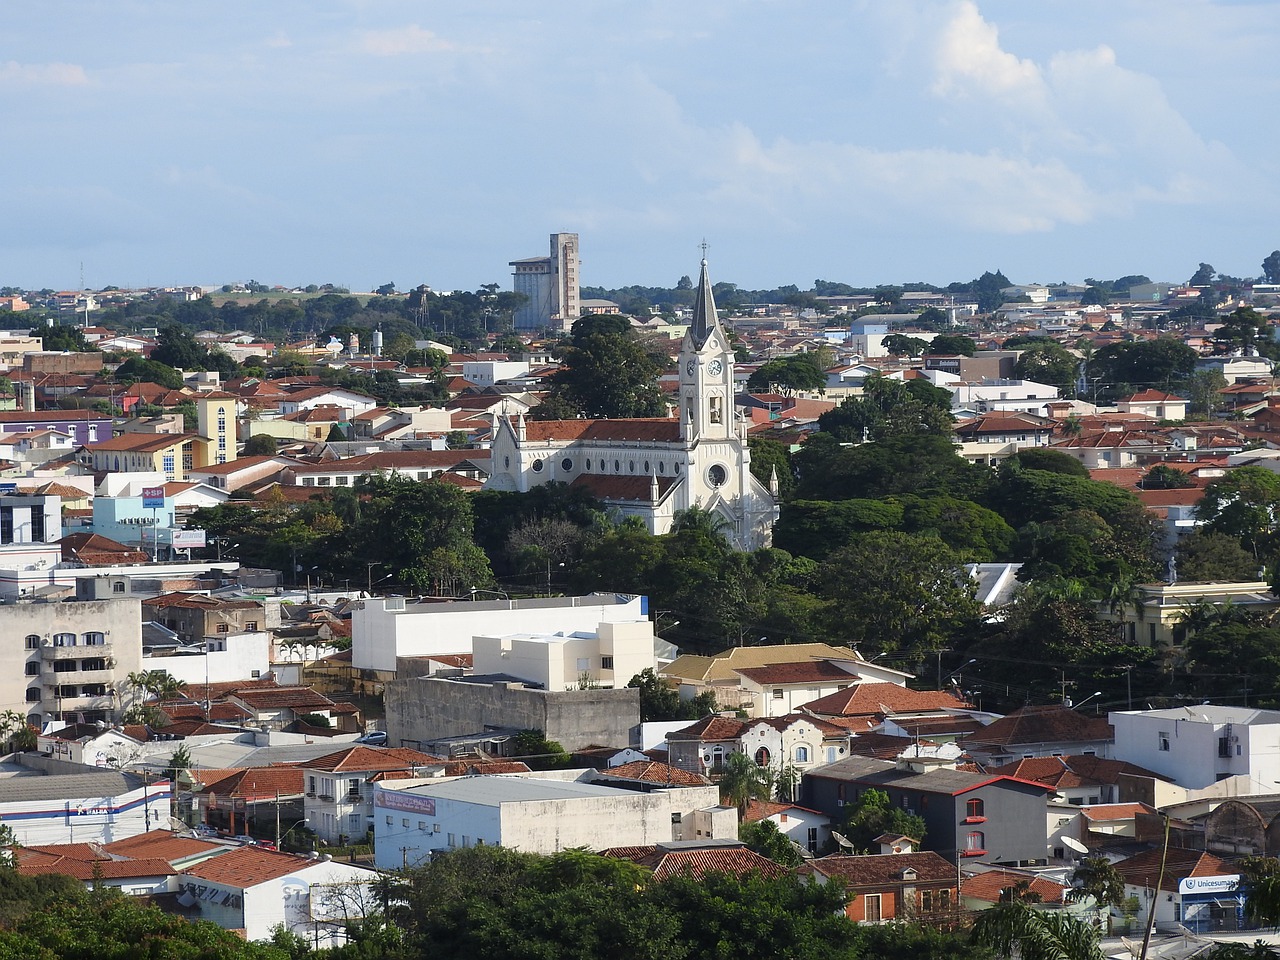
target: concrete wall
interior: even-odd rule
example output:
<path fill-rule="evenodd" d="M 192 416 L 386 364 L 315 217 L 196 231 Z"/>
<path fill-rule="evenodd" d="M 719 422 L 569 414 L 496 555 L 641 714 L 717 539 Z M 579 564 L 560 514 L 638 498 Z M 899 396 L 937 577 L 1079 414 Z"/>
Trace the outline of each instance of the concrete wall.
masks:
<path fill-rule="evenodd" d="M 389 745 L 399 745 L 403 741 L 419 741 L 478 733 L 490 728 L 540 729 L 548 739 L 557 741 L 570 752 L 594 745 L 629 746 L 632 732 L 639 722 L 639 691 L 633 688 L 553 692 L 510 687 L 506 684 L 486 685 L 431 678 L 410 678 L 386 682 L 385 699 Z"/>

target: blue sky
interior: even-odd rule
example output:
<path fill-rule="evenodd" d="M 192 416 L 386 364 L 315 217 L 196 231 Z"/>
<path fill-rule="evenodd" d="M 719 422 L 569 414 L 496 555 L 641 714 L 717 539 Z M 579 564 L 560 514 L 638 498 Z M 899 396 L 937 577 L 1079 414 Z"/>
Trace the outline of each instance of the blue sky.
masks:
<path fill-rule="evenodd" d="M 714 278 L 757 289 L 823 279 L 863 284 L 966 279 L 999 267 L 1017 283 L 1137 274 L 1184 281 L 1203 259 L 1229 275 L 1257 276 L 1263 256 L 1280 246 L 1279 3 L 1196 0 L 977 0 L 602 2 L 198 0 L 45 0 L 0 7 L 0 108 L 9 140 L 0 176 L 6 227 L 0 240 L 0 285 L 77 287 L 81 268 L 88 287 L 244 281 L 474 288 L 489 281 L 510 288 L 509 259 L 545 254 L 551 231 L 580 233 L 584 284 L 670 284 L 696 270 L 704 237 Z"/>

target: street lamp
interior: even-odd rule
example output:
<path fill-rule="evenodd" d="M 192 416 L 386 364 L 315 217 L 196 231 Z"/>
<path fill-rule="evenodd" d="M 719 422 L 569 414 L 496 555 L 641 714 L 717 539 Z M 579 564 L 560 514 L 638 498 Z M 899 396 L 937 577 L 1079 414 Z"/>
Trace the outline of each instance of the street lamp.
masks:
<path fill-rule="evenodd" d="M 494 590 L 476 587 L 472 586 L 469 591 L 473 602 L 476 600 L 476 593 L 485 593 L 500 596 L 509 602 L 511 598 L 506 592 L 499 590 Z"/>
<path fill-rule="evenodd" d="M 374 567 L 383 565 L 381 562 L 370 561 L 366 562 L 367 570 L 367 592 L 371 598 L 372 594 L 372 588 L 373 584 L 372 577 L 372 571 Z"/>
<path fill-rule="evenodd" d="M 1075 704 L 1068 703 L 1068 705 L 1078 710 L 1082 705 L 1092 699 L 1101 695 L 1103 691 L 1097 691 Z"/>
<path fill-rule="evenodd" d="M 970 665 L 977 662 L 977 658 L 971 658 L 944 678 L 943 682 L 950 681 Z M 958 687 L 959 683 L 954 684 Z"/>

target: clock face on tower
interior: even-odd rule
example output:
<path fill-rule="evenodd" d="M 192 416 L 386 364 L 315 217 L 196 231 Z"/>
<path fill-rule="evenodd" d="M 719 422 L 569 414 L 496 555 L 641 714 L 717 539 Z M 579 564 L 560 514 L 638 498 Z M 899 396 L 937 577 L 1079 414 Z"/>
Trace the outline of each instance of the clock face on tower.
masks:
<path fill-rule="evenodd" d="M 689 377 L 693 376 L 696 369 L 696 361 L 693 359 L 689 359 L 686 365 L 686 372 Z"/>
<path fill-rule="evenodd" d="M 709 364 L 708 370 L 711 376 L 718 376 L 722 373 L 723 367 L 722 361 L 718 359 L 713 359 Z"/>

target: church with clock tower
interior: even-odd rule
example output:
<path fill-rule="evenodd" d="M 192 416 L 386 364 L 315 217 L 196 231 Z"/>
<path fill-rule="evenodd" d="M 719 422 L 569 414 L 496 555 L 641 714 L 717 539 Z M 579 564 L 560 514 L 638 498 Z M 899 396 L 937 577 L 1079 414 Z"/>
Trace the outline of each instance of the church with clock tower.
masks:
<path fill-rule="evenodd" d="M 709 511 L 722 521 L 725 535 L 738 549 L 751 550 L 770 545 L 773 522 L 777 519 L 776 478 L 768 486 L 751 475 L 746 420 L 735 413 L 734 353 L 717 315 L 707 265 L 703 260 L 692 321 L 679 354 L 678 410 L 675 418 L 536 421 L 504 415 L 495 421 L 488 488 L 524 492 L 542 483 L 561 482 L 585 489 L 618 515 L 640 517 L 653 534 L 668 533 L 678 512 L 694 507 Z"/>

